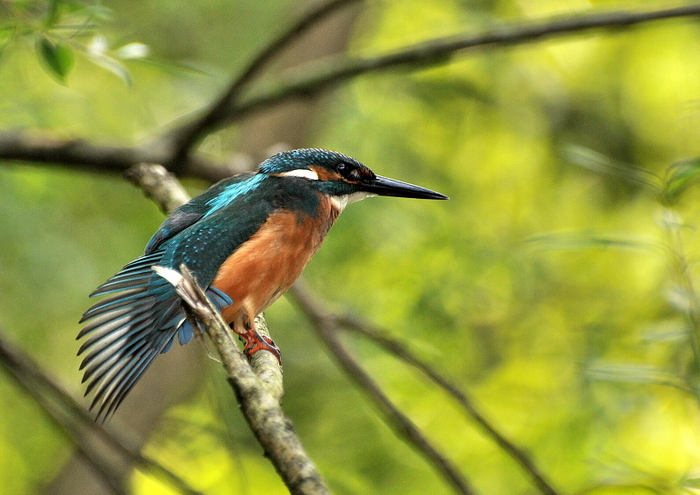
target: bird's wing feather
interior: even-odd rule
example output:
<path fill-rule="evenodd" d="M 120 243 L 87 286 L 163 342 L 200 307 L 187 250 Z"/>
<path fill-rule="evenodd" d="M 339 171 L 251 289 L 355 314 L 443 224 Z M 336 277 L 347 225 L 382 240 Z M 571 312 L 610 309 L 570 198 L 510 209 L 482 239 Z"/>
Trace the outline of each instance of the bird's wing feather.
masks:
<path fill-rule="evenodd" d="M 236 191 L 246 191 L 246 185 L 252 182 L 256 183 L 254 173 L 244 173 L 223 180 L 214 185 L 203 193 L 175 210 L 163 223 L 146 245 L 145 254 L 154 253 L 163 243 L 194 224 L 202 218 L 216 210 L 218 206 L 217 198 Z"/>
<path fill-rule="evenodd" d="M 162 262 L 164 251 L 160 250 L 137 259 L 97 289 L 92 295 L 96 296 L 107 294 L 112 294 L 91 307 L 84 315 L 80 322 L 88 322 L 77 337 L 86 338 L 79 350 L 79 354 L 86 353 L 80 368 L 85 370 L 83 381 L 89 381 L 86 394 L 96 390 L 91 408 L 101 402 L 98 417 L 106 418 L 113 413 L 136 382 L 158 354 L 169 349 L 177 334 L 181 343 L 185 343 L 191 339 L 193 331 L 181 310 L 179 300 L 171 285 L 152 271 L 151 267 Z M 219 309 L 231 303 L 231 299 L 213 288 L 209 288 L 206 293 Z"/>
<path fill-rule="evenodd" d="M 77 338 L 86 338 L 79 350 L 79 354 L 86 353 L 80 368 L 85 370 L 83 381 L 88 381 L 87 393 L 95 391 L 92 407 L 99 405 L 98 418 L 107 418 L 114 412 L 158 354 L 165 352 L 173 345 L 176 335 L 181 345 L 192 339 L 193 329 L 186 320 L 174 289 L 167 281 L 153 272 L 152 266 L 157 265 L 178 269 L 182 263 L 187 265 L 214 304 L 220 309 L 233 303 L 227 295 L 210 286 L 220 266 L 234 251 L 257 231 L 274 209 L 274 200 L 248 190 L 249 194 L 233 194 L 241 181 L 233 181 L 219 187 L 219 194 L 200 196 L 190 208 L 182 208 L 175 219 L 166 221 L 161 228 L 170 230 L 151 241 L 148 252 L 130 263 L 94 291 L 91 296 L 108 296 L 89 308 L 80 320 L 87 323 Z M 202 213 L 193 222 L 193 214 L 198 208 Z"/>

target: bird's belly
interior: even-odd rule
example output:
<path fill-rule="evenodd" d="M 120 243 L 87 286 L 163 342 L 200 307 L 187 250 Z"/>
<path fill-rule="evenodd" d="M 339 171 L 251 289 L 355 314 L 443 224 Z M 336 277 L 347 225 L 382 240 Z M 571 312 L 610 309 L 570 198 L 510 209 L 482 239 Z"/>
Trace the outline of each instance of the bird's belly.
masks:
<path fill-rule="evenodd" d="M 289 212 L 277 212 L 272 214 L 258 232 L 236 250 L 221 266 L 211 286 L 227 293 L 234 303 L 222 309 L 222 315 L 227 323 L 231 323 L 239 319 L 243 314 L 252 319 L 263 311 L 286 291 L 299 276 L 310 259 L 320 246 L 328 230 L 335 219 L 335 215 L 319 215 L 317 219 L 307 216 L 301 220 L 296 214 Z"/>

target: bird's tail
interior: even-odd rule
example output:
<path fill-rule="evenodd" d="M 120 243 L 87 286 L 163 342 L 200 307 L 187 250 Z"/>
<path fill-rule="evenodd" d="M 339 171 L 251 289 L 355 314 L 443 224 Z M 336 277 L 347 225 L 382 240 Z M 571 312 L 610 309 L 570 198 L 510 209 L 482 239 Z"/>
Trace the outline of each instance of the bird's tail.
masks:
<path fill-rule="evenodd" d="M 96 418 L 104 420 L 112 415 L 157 355 L 171 349 L 176 335 L 181 345 L 187 343 L 193 337 L 193 329 L 182 312 L 179 299 L 171 285 L 153 272 L 152 267 L 160 262 L 164 252 L 158 251 L 141 257 L 130 263 L 94 291 L 90 296 L 110 295 L 91 307 L 81 318 L 80 323 L 89 322 L 78 335 L 78 339 L 86 337 L 77 354 L 87 353 L 79 368 L 85 370 L 83 382 L 88 382 L 86 395 L 95 391 L 90 409 L 100 404 Z M 230 304 L 231 300 L 227 295 L 213 288 L 208 288 L 206 294 L 219 309 Z"/>

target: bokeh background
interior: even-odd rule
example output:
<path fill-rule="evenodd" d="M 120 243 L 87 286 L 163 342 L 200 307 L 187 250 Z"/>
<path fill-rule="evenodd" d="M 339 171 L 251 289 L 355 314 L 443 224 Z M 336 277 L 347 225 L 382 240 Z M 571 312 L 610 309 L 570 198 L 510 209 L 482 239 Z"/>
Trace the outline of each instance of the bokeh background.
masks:
<path fill-rule="evenodd" d="M 648 23 L 625 30 L 584 32 L 519 46 L 455 54 L 438 67 L 404 68 L 359 77 L 328 91 L 307 119 L 311 130 L 299 145 L 337 149 L 362 161 L 379 174 L 417 183 L 450 195 L 449 203 L 375 197 L 347 208 L 305 273 L 306 282 L 334 311 L 354 313 L 390 332 L 470 395 L 492 424 L 525 450 L 561 492 L 601 494 L 692 493 L 700 486 L 700 361 L 693 349 L 700 338 L 696 284 L 700 191 L 693 184 L 700 154 L 700 26 L 696 18 Z M 141 144 L 216 97 L 237 71 L 304 10 L 292 0 L 107 0 L 97 3 L 0 0 L 0 128 L 121 145 Z M 82 395 L 75 337 L 89 292 L 138 254 L 164 217 L 155 204 L 117 174 L 2 161 L 0 180 L 0 323 L 3 333 L 36 359 L 76 397 Z M 284 407 L 333 491 L 339 494 L 445 494 L 453 491 L 425 460 L 389 430 L 365 396 L 341 373 L 296 307 L 283 298 L 266 315 L 275 341 L 283 349 L 286 393 Z M 195 381 L 194 392 L 178 398 L 153 427 L 143 450 L 206 494 L 274 494 L 287 492 L 243 421 L 219 366 L 194 342 L 195 368 L 169 370 L 174 380 Z M 371 0 L 355 10 L 346 49 L 350 56 L 370 57 L 439 36 L 480 31 L 505 21 L 523 22 L 623 8 L 652 9 L 673 6 L 663 1 L 545 0 Z M 352 337 L 345 341 L 390 397 L 462 471 L 480 494 L 538 494 L 524 473 L 446 395 L 414 370 L 367 341 Z M 0 372 L 0 494 L 51 493 L 73 455 L 73 446 L 30 396 Z M 103 44 L 115 57 L 120 47 L 131 46 L 121 65 L 106 66 L 76 50 L 64 82 L 42 57 L 36 41 L 49 5 L 58 5 L 64 22 L 94 22 L 98 27 L 73 38 L 77 45 Z M 235 161 L 247 135 L 236 125 L 206 137 L 198 152 L 220 162 Z M 133 494 L 178 493 L 146 471 L 129 475 Z M 204 181 L 185 180 L 191 195 L 208 187 Z"/>

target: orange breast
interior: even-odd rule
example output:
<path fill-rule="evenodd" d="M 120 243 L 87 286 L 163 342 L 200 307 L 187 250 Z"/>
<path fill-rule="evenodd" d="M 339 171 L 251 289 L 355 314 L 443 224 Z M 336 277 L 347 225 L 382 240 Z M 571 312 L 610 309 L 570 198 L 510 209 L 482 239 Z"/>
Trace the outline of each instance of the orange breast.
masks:
<path fill-rule="evenodd" d="M 254 235 L 226 260 L 219 270 L 212 286 L 224 292 L 232 298 L 233 304 L 223 309 L 222 314 L 227 323 L 236 322 L 244 313 L 251 321 L 290 288 L 322 243 L 325 236 L 339 214 L 329 201 L 323 199 L 314 217 L 283 211 L 272 213 L 259 231 Z"/>

